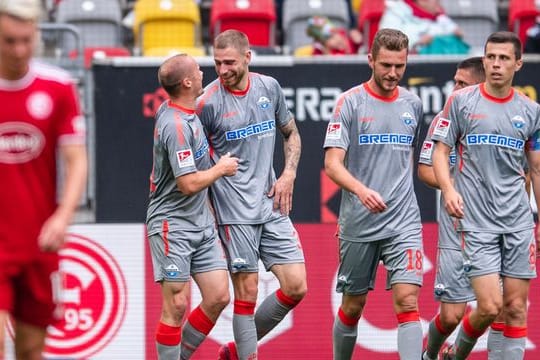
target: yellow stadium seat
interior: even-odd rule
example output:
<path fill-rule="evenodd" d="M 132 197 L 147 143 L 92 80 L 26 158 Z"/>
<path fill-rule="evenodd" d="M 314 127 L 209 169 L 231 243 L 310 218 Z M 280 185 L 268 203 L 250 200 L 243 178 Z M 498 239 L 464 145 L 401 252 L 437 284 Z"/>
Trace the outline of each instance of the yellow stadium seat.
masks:
<path fill-rule="evenodd" d="M 134 10 L 134 26 L 133 30 L 135 38 L 135 43 L 138 48 L 141 55 L 146 55 L 157 50 L 150 50 L 156 48 L 189 48 L 201 46 L 202 41 L 201 32 L 200 10 L 195 0 L 139 0 L 135 3 Z"/>
<path fill-rule="evenodd" d="M 184 53 L 193 56 L 206 56 L 205 49 L 202 47 L 154 47 L 147 50 L 144 55 L 154 57 L 166 57 L 171 56 L 176 54 L 180 54 Z"/>
<path fill-rule="evenodd" d="M 295 49 L 294 54 L 294 56 L 299 57 L 307 56 L 311 56 L 313 53 L 313 46 L 309 44 L 308 45 L 304 45 L 299 47 Z"/>

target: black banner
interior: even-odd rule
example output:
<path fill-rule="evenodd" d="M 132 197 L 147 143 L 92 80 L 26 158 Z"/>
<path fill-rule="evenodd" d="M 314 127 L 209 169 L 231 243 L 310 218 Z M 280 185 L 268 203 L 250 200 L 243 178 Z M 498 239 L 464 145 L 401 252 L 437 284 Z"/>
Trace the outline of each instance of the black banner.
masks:
<path fill-rule="evenodd" d="M 140 65 L 140 61 L 132 63 L 94 65 L 96 136 L 96 222 L 141 222 L 145 220 L 152 156 L 153 113 L 164 99 L 165 95 L 157 83 L 157 63 Z M 290 109 L 295 114 L 302 139 L 303 149 L 296 182 L 292 218 L 296 222 L 332 222 L 336 219 L 339 202 L 339 192 L 335 185 L 325 177 L 322 170 L 324 153 L 322 148 L 327 122 L 330 117 L 336 97 L 342 92 L 369 79 L 372 69 L 363 61 L 356 62 L 334 62 L 296 63 L 269 66 L 252 64 L 250 70 L 275 77 L 283 87 Z M 441 62 L 409 62 L 402 85 L 417 94 L 422 100 L 425 114 L 424 124 L 429 124 L 434 114 L 440 111 L 453 86 L 456 61 Z M 435 191 L 415 180 L 415 186 L 423 221 L 436 221 Z M 529 63 L 518 73 L 515 82 L 521 90 L 537 101 L 536 84 L 540 83 L 540 74 L 535 70 L 539 63 Z M 283 159 L 282 143 L 278 140 L 275 159 L 275 168 L 278 176 L 282 169 Z M 206 84 L 215 78 L 215 71 L 212 65 L 201 66 Z"/>

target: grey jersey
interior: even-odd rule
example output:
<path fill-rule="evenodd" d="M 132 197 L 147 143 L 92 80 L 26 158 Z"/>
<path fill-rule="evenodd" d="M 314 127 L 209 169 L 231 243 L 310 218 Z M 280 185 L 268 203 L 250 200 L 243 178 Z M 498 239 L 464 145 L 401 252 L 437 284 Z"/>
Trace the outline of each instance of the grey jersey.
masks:
<path fill-rule="evenodd" d="M 447 212 L 444 207 L 444 204 L 441 200 L 439 211 L 439 226 L 438 247 L 443 248 L 459 250 L 461 249 L 461 243 L 455 228 L 454 222 Z M 432 166 L 432 160 L 434 145 L 432 138 L 432 135 L 441 113 L 439 113 L 434 118 L 430 126 L 425 139 L 422 145 L 419 158 L 419 163 L 430 166 Z M 454 167 L 456 163 L 456 157 L 455 148 L 453 148 L 449 156 L 450 172 L 454 172 Z"/>
<path fill-rule="evenodd" d="M 536 148 L 540 118 L 540 106 L 523 95 L 513 90 L 506 99 L 495 99 L 485 92 L 483 83 L 457 91 L 449 98 L 433 132 L 433 139 L 457 148 L 458 158 L 454 173 L 456 190 L 463 196 L 465 217 L 458 222 L 458 229 L 464 231 L 480 231 L 498 233 L 505 233 L 529 229 L 534 226 L 532 213 L 524 185 L 523 154 L 527 140 L 532 140 L 532 146 Z"/>
<path fill-rule="evenodd" d="M 341 95 L 337 102 L 334 114 L 328 126 L 324 146 L 325 148 L 336 147 L 346 150 L 345 166 L 349 172 L 366 186 L 378 192 L 382 197 L 388 207 L 384 212 L 375 214 L 370 212 L 353 193 L 343 190 L 340 208 L 339 223 L 339 238 L 350 241 L 373 241 L 394 236 L 412 230 L 421 228 L 420 214 L 413 186 L 413 152 L 419 124 L 423 117 L 421 100 L 404 88 L 398 87 L 395 98 L 383 99 L 371 91 L 366 83 L 353 88 Z"/>
<path fill-rule="evenodd" d="M 273 199 L 266 196 L 276 180 L 273 165 L 276 129 L 289 123 L 294 118 L 286 106 L 285 98 L 280 86 L 276 80 L 270 77 L 250 72 L 248 88 L 241 92 L 234 92 L 224 87 L 218 78 L 205 88 L 205 94 L 199 99 L 198 112 L 213 150 L 213 160 L 217 161 L 219 157 L 229 152 L 240 159 L 238 171 L 234 176 L 221 178 L 213 184 L 211 192 L 215 206 L 218 224 L 262 224 L 279 214 L 273 212 Z"/>
<path fill-rule="evenodd" d="M 148 235 L 160 232 L 165 225 L 169 231 L 178 230 L 194 230 L 203 229 L 212 224 L 214 220 L 209 207 L 207 189 L 190 196 L 182 194 L 177 187 L 176 178 L 183 175 L 210 168 L 209 146 L 201 123 L 193 110 L 185 109 L 166 101 L 157 112 L 154 134 L 153 165 L 150 181 L 150 199 L 147 214 Z"/>

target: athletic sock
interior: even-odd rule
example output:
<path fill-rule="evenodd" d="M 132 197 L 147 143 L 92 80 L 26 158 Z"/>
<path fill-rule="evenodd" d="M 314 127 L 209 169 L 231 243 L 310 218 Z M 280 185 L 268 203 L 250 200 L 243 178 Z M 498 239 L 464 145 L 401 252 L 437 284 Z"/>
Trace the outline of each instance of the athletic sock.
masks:
<path fill-rule="evenodd" d="M 419 319 L 419 315 L 418 311 L 411 311 L 409 312 L 401 313 L 397 314 L 398 324 L 398 352 L 401 360 L 414 360 L 421 359 L 422 355 L 422 345 L 423 337 L 421 325 Z"/>
<path fill-rule="evenodd" d="M 430 359 L 437 359 L 439 351 L 451 332 L 450 332 L 443 328 L 440 318 L 440 314 L 437 314 L 431 321 L 429 325 L 428 332 L 427 340 L 426 351 L 425 355 Z"/>
<path fill-rule="evenodd" d="M 210 319 L 206 315 L 199 306 L 190 313 L 187 320 L 184 325 L 182 330 L 180 359 L 185 360 L 190 359 L 192 355 L 199 346 L 205 339 L 208 334 L 214 326 L 214 322 Z"/>
<path fill-rule="evenodd" d="M 158 355 L 158 360 L 178 360 L 180 353 L 181 327 L 176 327 L 172 326 L 159 322 L 156 331 L 155 335 L 156 347 Z"/>
<path fill-rule="evenodd" d="M 255 321 L 257 332 L 257 339 L 259 340 L 263 337 L 282 321 L 289 311 L 295 307 L 300 302 L 287 296 L 279 289 L 265 298 L 258 308 L 255 314 Z"/>
<path fill-rule="evenodd" d="M 236 300 L 234 302 L 233 325 L 233 332 L 239 359 L 257 358 L 257 332 L 255 324 L 254 315 L 255 303 L 246 301 Z"/>
<path fill-rule="evenodd" d="M 471 325 L 469 319 L 469 315 L 466 315 L 464 318 L 456 339 L 454 348 L 455 350 L 455 359 L 466 359 L 474 347 L 479 337 L 482 336 L 486 329 L 480 330 L 474 329 Z"/>
<path fill-rule="evenodd" d="M 503 360 L 503 344 L 504 340 L 503 333 L 505 327 L 504 323 L 499 322 L 495 322 L 491 324 L 488 333 L 487 345 L 488 355 L 488 360 Z"/>
<path fill-rule="evenodd" d="M 357 327 L 359 318 L 352 318 L 347 316 L 340 307 L 334 321 L 333 330 L 333 360 L 348 360 L 352 358 L 352 354 L 356 343 L 357 335 Z"/>
<path fill-rule="evenodd" d="M 527 326 L 523 327 L 505 326 L 503 336 L 504 334 L 503 347 L 503 358 L 505 359 L 520 360 L 524 358 L 525 348 L 526 344 L 527 330 Z"/>

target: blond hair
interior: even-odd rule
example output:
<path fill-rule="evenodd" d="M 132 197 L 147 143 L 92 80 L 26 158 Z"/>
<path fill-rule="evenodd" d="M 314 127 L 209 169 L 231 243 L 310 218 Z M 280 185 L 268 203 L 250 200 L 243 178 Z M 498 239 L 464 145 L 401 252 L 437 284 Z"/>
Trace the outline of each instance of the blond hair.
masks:
<path fill-rule="evenodd" d="M 0 0 L 0 15 L 4 14 L 19 18 L 23 20 L 33 21 L 37 22 L 41 19 L 42 13 L 42 5 L 40 0 Z"/>

